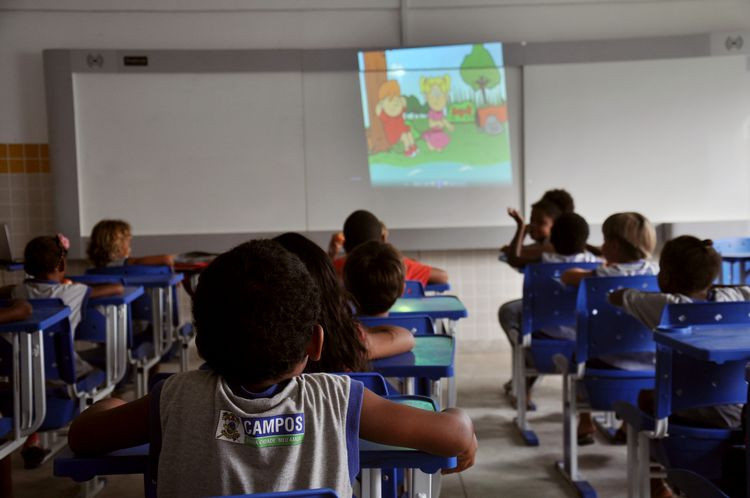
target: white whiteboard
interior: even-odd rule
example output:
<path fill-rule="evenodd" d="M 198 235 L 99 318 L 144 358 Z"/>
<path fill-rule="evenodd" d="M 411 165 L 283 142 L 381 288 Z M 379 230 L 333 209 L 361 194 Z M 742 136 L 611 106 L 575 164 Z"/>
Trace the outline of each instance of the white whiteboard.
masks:
<path fill-rule="evenodd" d="M 96 222 L 103 218 L 126 218 L 140 235 L 247 232 L 249 227 L 257 231 L 304 230 L 306 225 L 301 80 L 300 72 L 272 73 L 136 74 L 104 74 L 78 73 L 74 75 L 74 97 L 78 166 L 81 236 L 87 236 Z"/>
<path fill-rule="evenodd" d="M 524 69 L 525 190 L 527 202 L 536 201 L 550 185 L 568 188 L 575 197 L 577 210 L 590 222 L 598 223 L 616 211 L 638 210 L 655 222 L 691 222 L 747 219 L 750 215 L 750 76 L 747 57 L 733 56 L 626 62 L 529 66 Z"/>

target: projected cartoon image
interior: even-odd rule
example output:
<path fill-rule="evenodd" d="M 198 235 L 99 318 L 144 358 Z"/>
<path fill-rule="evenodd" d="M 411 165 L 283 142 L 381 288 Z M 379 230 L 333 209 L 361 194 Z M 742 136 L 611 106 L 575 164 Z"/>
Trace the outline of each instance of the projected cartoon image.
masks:
<path fill-rule="evenodd" d="M 494 185 L 510 185 L 512 181 L 508 127 L 507 99 L 501 43 L 387 50 L 359 53 L 360 82 L 367 142 L 371 183 L 376 186 L 437 187 Z"/>

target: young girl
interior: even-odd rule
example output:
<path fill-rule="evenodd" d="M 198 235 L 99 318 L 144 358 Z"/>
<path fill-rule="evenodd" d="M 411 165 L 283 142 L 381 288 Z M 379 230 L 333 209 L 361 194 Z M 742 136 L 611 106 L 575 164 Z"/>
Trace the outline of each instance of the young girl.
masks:
<path fill-rule="evenodd" d="M 93 229 L 87 250 L 88 257 L 95 267 L 120 266 L 127 264 L 174 266 L 174 255 L 164 254 L 134 258 L 130 257 L 131 249 L 130 245 L 132 237 L 130 224 L 121 220 L 100 220 Z"/>
<path fill-rule="evenodd" d="M 69 241 L 61 234 L 54 236 L 46 236 L 36 237 L 27 244 L 24 251 L 24 269 L 29 278 L 19 285 L 2 289 L 5 293 L 9 292 L 14 299 L 35 299 L 58 298 L 72 311 L 69 317 L 71 329 L 74 333 L 85 312 L 88 299 L 120 294 L 124 291 L 121 284 L 105 284 L 92 287 L 82 284 L 72 282 L 65 277 L 67 252 L 69 247 Z M 21 452 L 26 469 L 39 467 L 46 453 L 40 445 L 39 437 L 33 433 L 27 440 Z M 76 355 L 75 362 L 76 376 L 79 378 L 92 371 L 92 366 Z"/>
<path fill-rule="evenodd" d="M 622 289 L 612 292 L 609 297 L 611 303 L 622 308 L 650 328 L 655 329 L 658 325 L 665 306 L 671 303 L 686 303 L 698 301 L 750 301 L 750 286 L 714 287 L 713 283 L 718 276 L 721 269 L 721 256 L 714 250 L 712 240 L 701 240 L 692 236 L 681 236 L 667 242 L 662 251 L 659 264 L 658 282 L 661 292 L 646 292 L 635 289 Z M 710 428 L 735 429 L 742 426 L 742 405 L 717 405 L 688 410 L 673 415 L 680 423 Z M 638 403 L 642 409 L 652 411 L 654 390 L 640 392 Z M 652 496 L 669 496 L 669 489 L 663 480 L 652 480 Z"/>
<path fill-rule="evenodd" d="M 601 248 L 605 263 L 593 270 L 571 269 L 564 272 L 561 278 L 563 283 L 578 286 L 583 278 L 599 276 L 657 275 L 659 266 L 649 260 L 656 245 L 656 235 L 654 227 L 647 218 L 636 212 L 614 213 L 606 219 L 602 227 L 604 242 Z M 636 369 L 652 367 L 653 363 L 653 354 L 629 356 L 625 357 L 615 357 L 600 359 L 598 367 L 602 367 L 601 363 L 606 363 L 607 368 Z M 583 445 L 593 444 L 595 428 L 590 412 L 580 413 L 578 432 L 578 444 Z M 624 433 L 621 428 L 616 435 L 617 440 L 624 441 Z"/>
<path fill-rule="evenodd" d="M 377 396 L 349 377 L 326 374 L 302 374 L 308 362 L 320 359 L 325 334 L 320 324 L 320 297 L 317 287 L 301 261 L 274 241 L 256 240 L 239 246 L 217 257 L 203 272 L 196 291 L 193 308 L 197 334 L 196 345 L 208 368 L 174 375 L 155 387 L 150 394 L 129 404 L 117 399 L 102 400 L 81 414 L 69 428 L 69 446 L 76 453 L 102 453 L 149 442 L 157 463 L 157 496 L 201 497 L 328 487 L 343 497 L 352 495 L 352 482 L 358 471 L 359 437 L 385 444 L 409 447 L 439 455 L 458 455 L 458 466 L 450 471 L 460 471 L 472 465 L 477 446 L 471 421 L 462 410 L 451 409 L 436 413 L 397 404 Z"/>
<path fill-rule="evenodd" d="M 321 321 L 325 334 L 326 346 L 319 361 L 307 363 L 307 372 L 326 372 L 365 371 L 369 370 L 368 360 L 390 356 L 412 350 L 414 343 L 414 338 L 408 330 L 400 327 L 387 327 L 365 328 L 353 318 L 349 296 L 340 284 L 330 259 L 319 246 L 302 235 L 295 233 L 286 233 L 275 238 L 284 248 L 302 260 L 321 292 Z"/>

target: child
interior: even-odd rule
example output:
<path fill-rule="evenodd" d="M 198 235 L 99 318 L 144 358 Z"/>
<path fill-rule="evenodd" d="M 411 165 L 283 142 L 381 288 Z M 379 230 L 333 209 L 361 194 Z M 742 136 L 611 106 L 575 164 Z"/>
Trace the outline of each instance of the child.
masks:
<path fill-rule="evenodd" d="M 550 243 L 551 230 L 556 220 L 562 213 L 558 205 L 549 200 L 542 199 L 531 206 L 530 224 L 526 225 L 524 220 L 517 210 L 509 208 L 508 215 L 516 221 L 517 228 L 511 243 L 501 248 L 500 259 L 517 269 L 522 269 L 526 264 L 540 262 L 543 252 L 550 252 L 554 250 Z M 527 234 L 532 239 L 534 243 L 523 246 L 523 240 Z"/>
<path fill-rule="evenodd" d="M 350 292 L 355 301 L 358 313 L 367 316 L 387 316 L 390 308 L 403 293 L 405 284 L 405 270 L 401 255 L 391 244 L 375 241 L 371 241 L 360 245 L 350 254 L 344 270 L 344 281 L 346 289 Z"/>
<path fill-rule="evenodd" d="M 93 405 L 73 422 L 69 434 L 69 445 L 75 453 L 102 453 L 151 441 L 151 450 L 158 460 L 157 496 L 199 497 L 329 487 L 343 497 L 352 495 L 351 483 L 358 470 L 358 437 L 386 444 L 405 446 L 443 455 L 459 454 L 458 472 L 471 466 L 477 446 L 471 421 L 460 409 L 434 413 L 400 405 L 379 397 L 348 377 L 325 374 L 302 374 L 308 360 L 320 359 L 324 334 L 319 322 L 319 291 L 302 263 L 277 243 L 265 240 L 247 242 L 216 258 L 203 272 L 194 297 L 193 310 L 197 333 L 196 344 L 207 365 L 205 369 L 173 375 L 141 399 L 128 403 L 112 398 Z"/>
<path fill-rule="evenodd" d="M 71 310 L 69 320 L 71 329 L 74 333 L 85 312 L 88 299 L 120 294 L 124 291 L 121 284 L 105 284 L 92 287 L 82 284 L 72 282 L 65 277 L 67 252 L 70 242 L 61 234 L 54 236 L 43 236 L 32 239 L 26 246 L 24 252 L 24 272 L 31 277 L 19 285 L 3 289 L 15 299 L 35 299 L 58 298 Z M 25 443 L 21 452 L 25 468 L 35 468 L 39 466 L 47 452 L 42 448 L 37 434 L 32 434 Z M 76 378 L 80 378 L 92 371 L 92 366 L 76 354 L 75 361 Z"/>
<path fill-rule="evenodd" d="M 414 336 L 407 330 L 401 327 L 386 326 L 367 329 L 354 319 L 347 294 L 341 287 L 330 259 L 319 246 L 302 235 L 295 233 L 286 233 L 274 239 L 303 262 L 321 292 L 321 317 L 320 322 L 325 332 L 326 346 L 319 361 L 308 362 L 306 372 L 328 372 L 365 371 L 369 370 L 368 360 L 386 357 L 409 351 L 414 347 Z"/>
<path fill-rule="evenodd" d="M 555 252 L 546 251 L 542 253 L 541 261 L 547 263 L 592 262 L 597 262 L 601 260 L 587 250 L 587 241 L 589 234 L 589 226 L 583 217 L 575 213 L 563 213 L 557 218 L 550 232 L 550 242 Z M 516 253 L 520 255 L 520 244 L 517 244 Z"/>
<path fill-rule="evenodd" d="M 598 276 L 657 275 L 659 266 L 649 261 L 656 244 L 656 235 L 654 227 L 647 218 L 637 212 L 625 212 L 611 215 L 605 221 L 602 227 L 604 242 L 601 248 L 605 263 L 593 270 L 571 269 L 564 272 L 560 278 L 564 284 L 577 286 L 584 278 Z M 654 354 L 639 354 L 595 359 L 597 368 L 612 368 L 634 370 L 653 368 Z M 593 434 L 595 429 L 590 412 L 580 413 L 580 420 L 578 430 L 578 445 L 594 444 Z M 620 428 L 615 435 L 616 440 L 624 441 L 625 434 Z"/>
<path fill-rule="evenodd" d="M 131 249 L 130 245 L 132 238 L 130 225 L 126 222 L 121 220 L 100 220 L 93 229 L 87 250 L 89 258 L 96 268 L 115 266 L 122 266 L 126 264 L 174 266 L 174 255 L 167 254 L 141 257 L 137 258 L 130 257 Z"/>
<path fill-rule="evenodd" d="M 557 205 L 562 214 L 576 211 L 575 208 L 574 200 L 570 193 L 563 189 L 552 189 L 545 192 L 542 198 L 544 200 L 552 202 Z"/>
<path fill-rule="evenodd" d="M 561 278 L 562 282 L 568 285 L 578 285 L 582 279 L 595 276 L 657 275 L 659 267 L 649 260 L 656 245 L 656 234 L 653 226 L 648 219 L 639 213 L 633 212 L 614 213 L 608 217 L 602 226 L 604 242 L 601 248 L 605 262 L 594 270 L 572 269 L 565 271 Z"/>
<path fill-rule="evenodd" d="M 622 289 L 612 292 L 609 297 L 611 303 L 622 308 L 650 328 L 655 329 L 658 325 L 665 306 L 671 303 L 687 303 L 697 301 L 713 301 L 717 302 L 750 300 L 750 286 L 724 287 L 713 287 L 713 283 L 718 276 L 721 269 L 721 256 L 714 250 L 712 240 L 701 240 L 692 236 L 681 236 L 667 242 L 662 251 L 659 264 L 658 282 L 661 292 L 646 292 L 635 289 Z M 736 429 L 742 426 L 742 405 L 717 405 L 683 411 L 671 417 L 680 423 L 709 428 Z M 638 403 L 641 409 L 653 411 L 653 389 L 640 392 Z M 668 487 L 663 480 L 651 480 L 652 496 L 656 496 L 655 489 L 661 496 L 670 496 Z"/>
<path fill-rule="evenodd" d="M 358 210 L 349 215 L 344 224 L 343 239 L 343 247 L 347 254 L 363 242 L 374 241 L 387 242 L 388 231 L 383 223 L 370 212 L 363 210 Z M 424 264 L 403 256 L 406 273 L 406 279 L 420 281 L 423 285 L 443 283 L 448 283 L 448 274 L 444 270 Z M 329 254 L 335 255 L 338 251 L 336 244 L 341 243 L 341 234 L 334 234 L 329 245 Z M 334 266 L 338 274 L 342 276 L 347 257 L 342 257 L 334 260 Z"/>

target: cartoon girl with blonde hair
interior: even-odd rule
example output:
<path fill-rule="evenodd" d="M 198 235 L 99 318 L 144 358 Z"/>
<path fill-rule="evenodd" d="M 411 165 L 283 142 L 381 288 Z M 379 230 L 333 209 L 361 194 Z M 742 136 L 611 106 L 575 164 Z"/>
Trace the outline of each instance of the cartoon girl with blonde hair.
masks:
<path fill-rule="evenodd" d="M 417 152 L 417 148 L 410 127 L 405 124 L 403 115 L 407 106 L 406 100 L 401 94 L 400 86 L 396 80 L 388 80 L 380 86 L 378 94 L 378 102 L 375 108 L 375 112 L 381 122 L 389 145 L 392 146 L 401 141 L 404 148 L 404 154 L 408 157 L 413 157 Z"/>
<path fill-rule="evenodd" d="M 428 118 L 428 125 L 429 129 L 421 134 L 430 150 L 441 151 L 447 146 L 450 141 L 450 136 L 443 130 L 453 131 L 454 127 L 445 117 L 445 109 L 447 105 L 448 93 L 450 89 L 450 75 L 429 78 L 427 77 L 420 77 L 420 88 L 426 99 L 429 107 Z"/>

